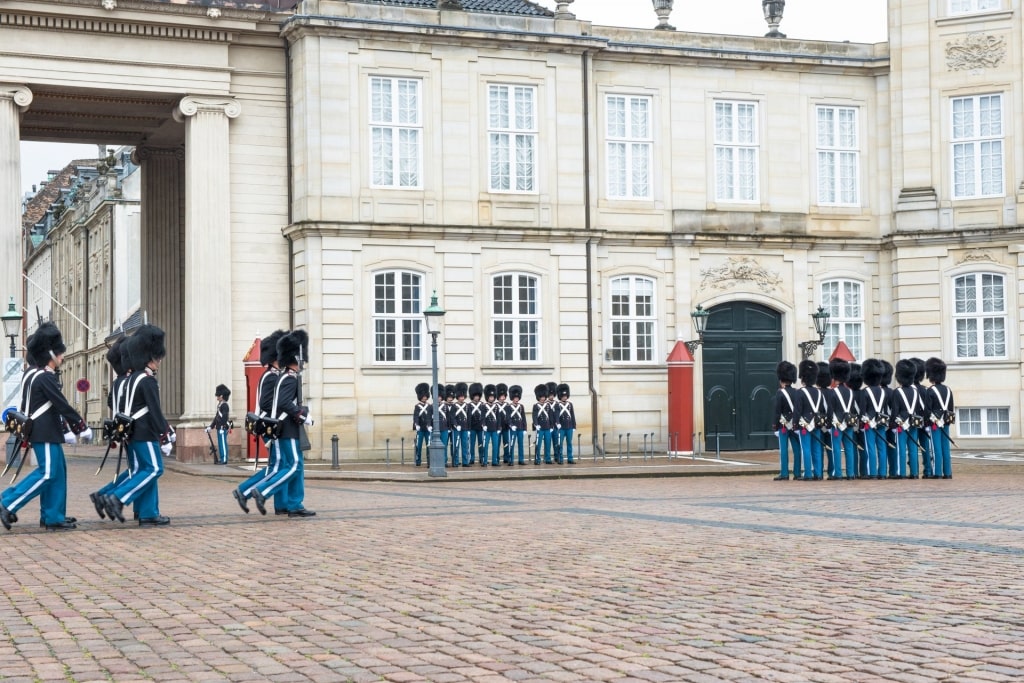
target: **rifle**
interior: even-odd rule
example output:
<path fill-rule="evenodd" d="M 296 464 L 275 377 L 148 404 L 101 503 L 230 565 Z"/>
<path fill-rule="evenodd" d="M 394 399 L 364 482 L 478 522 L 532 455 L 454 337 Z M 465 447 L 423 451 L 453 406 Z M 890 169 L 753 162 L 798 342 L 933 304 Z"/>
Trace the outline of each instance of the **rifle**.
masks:
<path fill-rule="evenodd" d="M 846 430 L 835 430 L 834 437 L 836 434 L 840 435 L 840 439 L 847 440 L 859 451 L 864 452 L 864 448 L 859 445 L 852 434 L 848 434 Z"/>
<path fill-rule="evenodd" d="M 933 430 L 938 432 L 950 442 L 950 444 L 959 449 L 959 446 L 946 432 L 943 428 L 938 427 L 934 427 Z"/>
<path fill-rule="evenodd" d="M 210 445 L 210 453 L 215 459 L 219 460 L 218 452 L 214 444 L 210 435 L 209 431 L 206 432 Z"/>

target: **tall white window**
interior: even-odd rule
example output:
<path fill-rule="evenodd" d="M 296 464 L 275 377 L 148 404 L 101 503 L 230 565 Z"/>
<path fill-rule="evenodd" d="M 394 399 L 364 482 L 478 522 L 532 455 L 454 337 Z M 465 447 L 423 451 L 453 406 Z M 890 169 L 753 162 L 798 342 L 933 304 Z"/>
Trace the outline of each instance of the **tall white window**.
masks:
<path fill-rule="evenodd" d="M 956 357 L 960 359 L 1002 358 L 1006 356 L 1007 305 L 1004 276 L 992 273 L 971 273 L 954 278 L 954 319 L 956 339 Z"/>
<path fill-rule="evenodd" d="M 817 159 L 818 181 L 818 203 L 826 205 L 846 205 L 851 206 L 859 204 L 859 138 L 857 109 L 852 107 L 818 106 L 817 111 Z"/>
<path fill-rule="evenodd" d="M 652 362 L 655 356 L 654 340 L 655 324 L 655 280 L 640 276 L 626 276 L 611 279 L 610 284 L 611 297 L 610 302 L 610 346 L 607 359 L 617 362 Z"/>
<path fill-rule="evenodd" d="M 422 307 L 422 278 L 420 274 L 404 271 L 394 270 L 374 273 L 374 356 L 376 362 L 391 363 L 415 363 L 421 361 L 423 342 L 422 326 L 423 322 Z"/>
<path fill-rule="evenodd" d="M 841 340 L 845 343 L 856 359 L 864 359 L 864 323 L 863 286 L 861 282 L 846 280 L 834 280 L 821 283 L 821 306 L 829 315 L 822 350 L 826 357 Z"/>
<path fill-rule="evenodd" d="M 536 110 L 536 88 L 532 86 L 500 85 L 490 85 L 488 91 L 488 123 L 490 166 L 489 171 L 489 187 L 491 191 L 534 192 L 536 185 L 536 160 L 538 132 Z"/>
<path fill-rule="evenodd" d="M 714 106 L 715 126 L 715 167 L 716 199 L 724 201 L 758 201 L 759 145 L 757 114 L 757 104 L 753 102 L 716 101 Z"/>
<path fill-rule="evenodd" d="M 963 198 L 999 196 L 1004 195 L 1004 149 L 1001 94 L 987 95 L 951 99 L 952 127 L 952 168 L 953 198 Z"/>
<path fill-rule="evenodd" d="M 1000 8 L 1002 0 L 950 0 L 950 10 L 951 14 L 957 14 L 970 13 L 989 10 L 995 10 Z"/>
<path fill-rule="evenodd" d="M 981 408 L 957 408 L 957 431 L 959 436 L 1009 436 L 1010 432 L 1009 415 L 1009 407 L 985 407 Z"/>
<path fill-rule="evenodd" d="M 517 273 L 507 273 L 493 276 L 493 307 L 492 311 L 493 357 L 495 362 L 537 361 L 540 324 L 538 278 L 532 275 Z"/>
<path fill-rule="evenodd" d="M 374 187 L 420 188 L 422 181 L 422 143 L 423 135 L 420 91 L 422 82 L 418 79 L 371 77 L 369 81 L 370 93 L 371 183 Z"/>
<path fill-rule="evenodd" d="M 651 98 L 638 96 L 609 95 L 606 100 L 607 112 L 607 197 L 614 199 L 651 199 L 651 170 L 653 145 L 651 121 Z"/>

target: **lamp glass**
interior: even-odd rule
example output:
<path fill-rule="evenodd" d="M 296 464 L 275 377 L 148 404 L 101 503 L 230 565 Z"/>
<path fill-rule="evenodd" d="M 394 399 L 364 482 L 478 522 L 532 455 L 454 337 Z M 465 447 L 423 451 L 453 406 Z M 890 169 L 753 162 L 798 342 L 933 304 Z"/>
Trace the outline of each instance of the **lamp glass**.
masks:
<path fill-rule="evenodd" d="M 434 291 L 431 300 L 430 306 L 424 310 L 424 315 L 427 332 L 433 335 L 440 333 L 441 320 L 446 312 L 438 303 L 436 291 Z"/>
<path fill-rule="evenodd" d="M 703 308 L 702 305 L 698 305 L 694 311 L 690 314 L 696 331 L 699 337 L 702 337 L 705 331 L 708 317 L 711 314 Z"/>
<path fill-rule="evenodd" d="M 4 335 L 8 337 L 13 337 L 18 335 L 22 316 L 16 309 L 14 297 L 12 295 L 9 302 L 8 309 L 0 318 L 3 321 Z"/>
<path fill-rule="evenodd" d="M 818 334 L 820 338 L 824 338 L 826 331 L 828 318 L 830 317 L 830 313 L 819 306 L 819 307 L 816 313 L 812 314 L 812 317 L 816 333 Z"/>

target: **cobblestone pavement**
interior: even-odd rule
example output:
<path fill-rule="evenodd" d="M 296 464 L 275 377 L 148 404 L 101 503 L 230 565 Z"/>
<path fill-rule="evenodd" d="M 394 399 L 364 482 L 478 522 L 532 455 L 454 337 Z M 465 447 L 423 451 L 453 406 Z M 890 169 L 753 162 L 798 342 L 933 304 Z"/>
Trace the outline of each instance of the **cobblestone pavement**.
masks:
<path fill-rule="evenodd" d="M 309 479 L 306 502 L 319 516 L 302 520 L 242 513 L 229 494 L 242 472 L 231 468 L 176 468 L 161 479 L 161 511 L 173 519 L 170 527 L 148 528 L 97 520 L 86 494 L 98 485 L 94 457 L 69 460 L 69 512 L 82 521 L 77 531 L 48 533 L 36 527 L 37 502 L 30 503 L 12 532 L 0 531 L 4 575 L 0 611 L 0 678 L 4 681 L 696 681 L 1019 681 L 1024 674 L 1024 464 L 960 460 L 951 481 L 773 482 L 770 475 L 630 478 L 380 481 Z"/>

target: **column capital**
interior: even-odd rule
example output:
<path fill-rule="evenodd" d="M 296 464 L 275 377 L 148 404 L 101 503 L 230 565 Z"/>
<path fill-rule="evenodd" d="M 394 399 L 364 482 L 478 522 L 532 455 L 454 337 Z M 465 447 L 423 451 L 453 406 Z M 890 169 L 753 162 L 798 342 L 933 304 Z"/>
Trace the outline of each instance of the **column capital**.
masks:
<path fill-rule="evenodd" d="M 175 120 L 180 122 L 201 112 L 221 113 L 228 118 L 237 118 L 241 112 L 241 106 L 239 101 L 230 97 L 206 96 L 190 96 L 183 97 L 174 109 L 173 114 Z"/>
<path fill-rule="evenodd" d="M 25 111 L 29 106 L 33 99 L 33 93 L 28 87 L 18 84 L 0 83 L 0 100 L 9 99 L 18 107 L 20 111 Z"/>
<path fill-rule="evenodd" d="M 140 165 L 152 158 L 159 156 L 166 157 L 171 157 L 182 162 L 185 158 L 185 150 L 183 146 L 167 147 L 152 147 L 143 144 L 136 146 L 132 153 L 132 159 L 133 163 Z"/>

